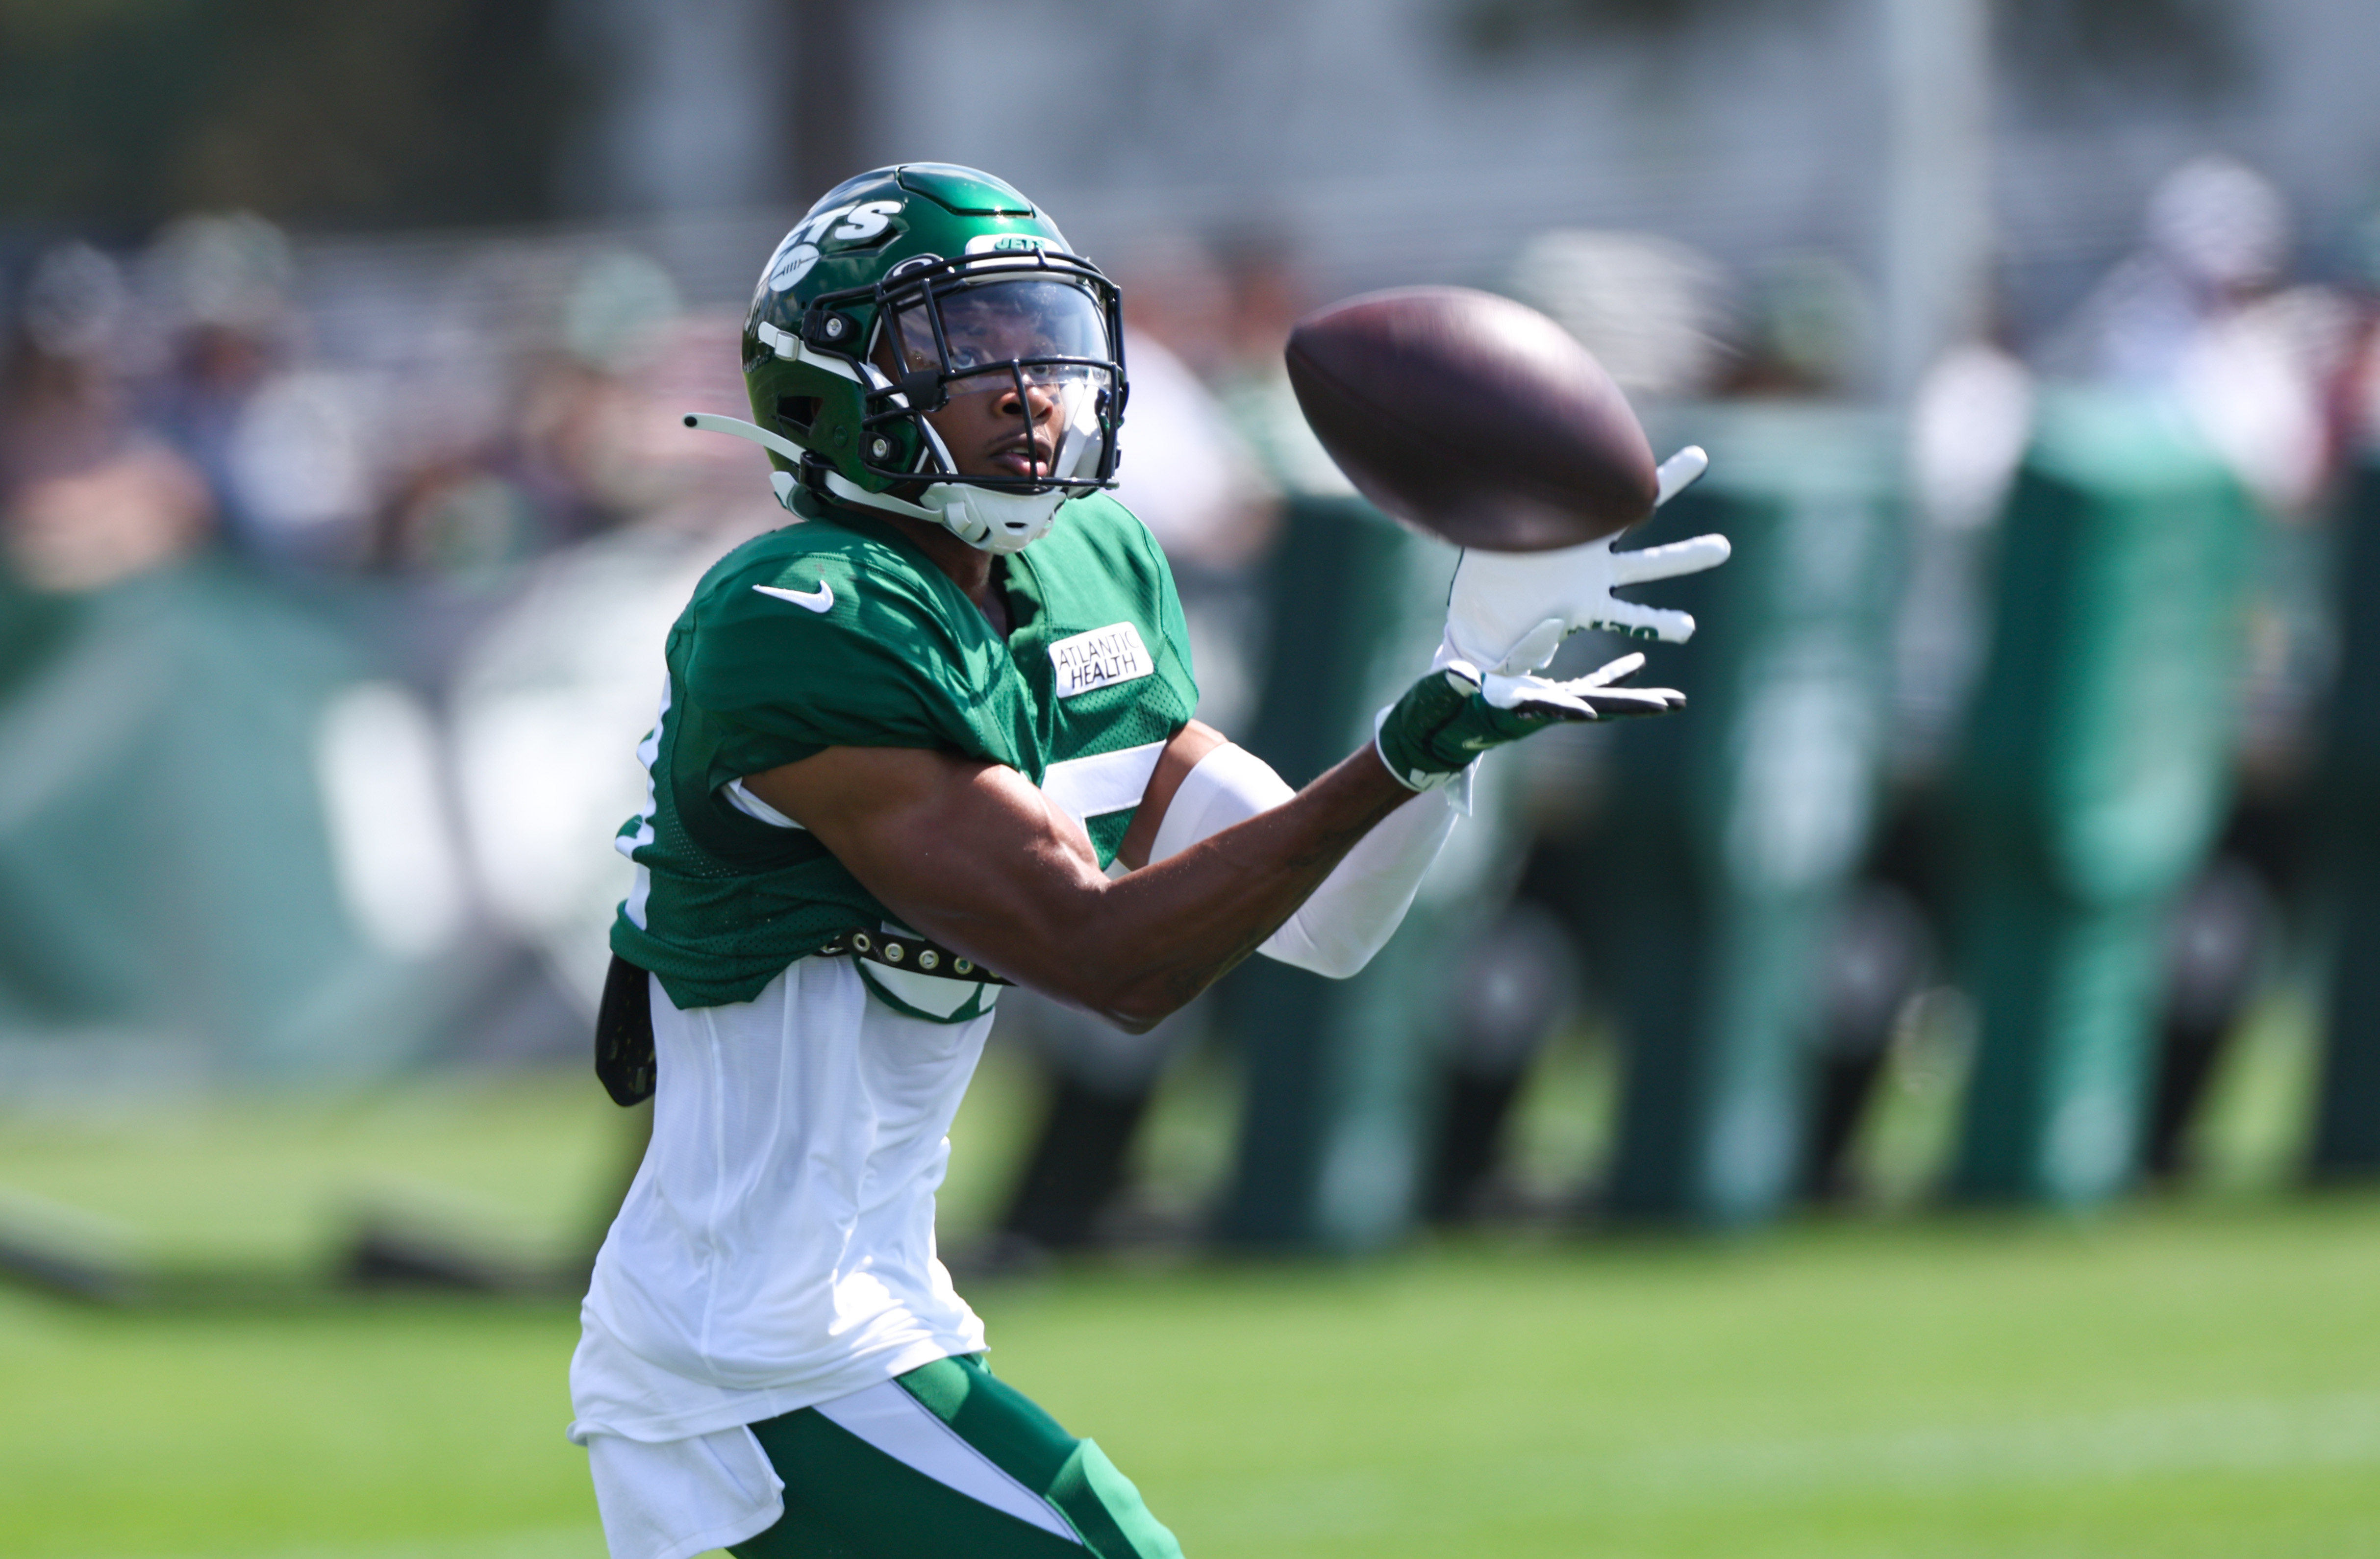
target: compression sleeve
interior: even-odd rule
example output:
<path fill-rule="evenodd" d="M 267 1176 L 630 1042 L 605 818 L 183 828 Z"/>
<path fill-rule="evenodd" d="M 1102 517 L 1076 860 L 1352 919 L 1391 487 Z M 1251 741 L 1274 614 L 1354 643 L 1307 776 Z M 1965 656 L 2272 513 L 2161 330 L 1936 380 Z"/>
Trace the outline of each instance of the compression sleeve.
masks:
<path fill-rule="evenodd" d="M 1416 895 L 1421 880 L 1452 831 L 1458 813 L 1451 791 L 1423 794 L 1399 808 L 1361 839 L 1298 910 L 1257 951 L 1269 957 L 1334 979 L 1348 978 L 1364 968 L 1400 925 Z M 1152 862 L 1289 800 L 1294 793 L 1266 762 L 1232 743 L 1214 749 L 1183 780 L 1161 822 L 1150 853 Z"/>

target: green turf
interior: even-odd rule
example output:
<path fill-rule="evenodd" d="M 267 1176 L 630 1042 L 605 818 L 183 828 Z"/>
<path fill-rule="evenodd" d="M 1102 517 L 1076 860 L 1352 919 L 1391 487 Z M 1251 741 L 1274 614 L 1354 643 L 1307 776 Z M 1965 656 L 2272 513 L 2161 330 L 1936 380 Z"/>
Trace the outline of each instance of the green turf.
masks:
<path fill-rule="evenodd" d="M 2213 1195 L 2085 1222 L 1907 1218 L 1799 1225 L 1755 1240 L 1455 1242 L 1355 1266 L 1073 1271 L 1036 1285 L 975 1288 L 1000 1370 L 1112 1454 L 1197 1556 L 1229 1555 L 2004 1556 L 2380 1556 L 2380 1199 L 2276 1200 L 2302 1089 L 2306 1022 L 2284 1004 L 2236 1058 L 2204 1133 Z M 574 1318 L 567 1303 L 293 1299 L 278 1309 L 112 1313 L 0 1290 L 0 1556 L 12 1559 L 599 1559 L 583 1455 L 562 1439 Z M 88 1220 L 161 1265 L 305 1274 L 330 1267 L 358 1207 L 407 1208 L 539 1260 L 580 1248 L 631 1144 L 626 1124 L 577 1074 L 445 1080 L 343 1101 L 287 1099 L 0 1119 L 0 1223 Z M 1032 1084 L 1014 1056 L 996 1050 L 955 1130 L 949 1229 L 980 1228 L 992 1213 L 1031 1112 Z M 1610 1052 L 1585 1040 L 1549 1059 L 1523 1114 L 1520 1159 L 1549 1188 L 1592 1170 Z M 1922 1189 L 1955 1098 L 1954 1044 L 1916 1032 L 1870 1155 L 1890 1203 Z M 1229 1066 L 1193 1061 L 1168 1086 L 1144 1156 L 1150 1172 L 1212 1184 L 1225 1170 Z"/>
<path fill-rule="evenodd" d="M 980 1290 L 999 1370 L 1110 1450 L 1196 1555 L 1940 1555 L 2342 1556 L 2380 1553 L 2380 1200 L 2143 1210 L 2094 1224 L 1992 1222 L 1803 1227 L 1743 1244 L 1450 1245 L 1357 1267 L 1077 1273 L 1034 1285 Z M 542 1559 L 599 1553 L 582 1460 L 562 1439 L 569 1308 L 418 1301 L 253 1314 L 118 1315 L 12 1296 L 0 1300 L 0 1551 L 19 1559 L 219 1555 Z"/>
<path fill-rule="evenodd" d="M 592 1238 L 638 1147 L 626 1115 L 611 1105 L 589 1078 L 577 1068 L 566 1072 L 416 1082 L 348 1097 L 282 1096 L 128 1104 L 108 1110 L 0 1115 L 0 1228 L 15 1219 L 71 1211 L 146 1260 L 170 1267 L 225 1267 L 294 1274 L 334 1259 L 347 1231 L 367 1212 L 443 1223 L 534 1260 L 553 1258 Z"/>
<path fill-rule="evenodd" d="M 357 1095 L 164 1100 L 97 1109 L 18 1114 L 0 1105 L 0 1236 L 24 1224 L 122 1251 L 167 1270 L 236 1270 L 266 1275 L 304 1276 L 335 1263 L 359 1221 L 369 1217 L 442 1231 L 527 1263 L 557 1262 L 591 1250 L 641 1149 L 640 1122 L 612 1104 L 585 1067 L 408 1081 Z M 1000 1048 L 981 1070 L 953 1135 L 968 1172 L 955 1174 L 943 1202 L 947 1227 L 967 1231 L 987 1224 L 1030 1114 L 1032 1075 L 1021 1056 Z"/>

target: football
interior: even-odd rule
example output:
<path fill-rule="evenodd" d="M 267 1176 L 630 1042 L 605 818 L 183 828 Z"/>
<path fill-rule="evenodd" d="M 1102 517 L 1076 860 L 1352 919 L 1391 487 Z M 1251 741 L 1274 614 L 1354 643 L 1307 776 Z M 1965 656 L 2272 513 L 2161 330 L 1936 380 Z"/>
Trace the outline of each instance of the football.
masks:
<path fill-rule="evenodd" d="M 1302 411 L 1325 449 L 1365 497 L 1400 521 L 1464 547 L 1508 552 L 1542 551 L 1601 540 L 1645 518 L 1657 501 L 1656 468 L 1646 435 L 1621 392 L 1588 350 L 1549 318 L 1510 298 L 1470 289 L 1428 286 L 1366 294 L 1328 307 L 1299 322 L 1285 348 L 1288 373 Z"/>

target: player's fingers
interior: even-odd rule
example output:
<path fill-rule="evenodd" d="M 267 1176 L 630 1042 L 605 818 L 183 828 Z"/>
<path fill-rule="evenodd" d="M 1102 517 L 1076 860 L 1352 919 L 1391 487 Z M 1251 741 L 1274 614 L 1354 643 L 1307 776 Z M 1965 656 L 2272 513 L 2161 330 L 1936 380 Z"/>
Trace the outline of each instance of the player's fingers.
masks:
<path fill-rule="evenodd" d="M 1514 706 L 1512 713 L 1546 720 L 1570 722 L 1594 721 L 1599 717 L 1597 708 L 1590 702 L 1566 695 L 1540 692 L 1527 697 Z"/>
<path fill-rule="evenodd" d="M 1598 605 L 1597 615 L 1585 626 L 1637 639 L 1651 639 L 1676 643 L 1690 640 L 1696 626 L 1690 614 L 1609 598 Z"/>
<path fill-rule="evenodd" d="M 1566 687 L 1574 691 L 1602 687 L 1633 675 L 1645 664 L 1645 656 L 1641 652 L 1633 652 L 1608 663 L 1584 676 L 1566 683 Z"/>
<path fill-rule="evenodd" d="M 1594 709 L 1567 686 L 1531 675 L 1512 676 L 1490 673 L 1484 680 L 1480 694 L 1491 706 L 1518 713 L 1564 719 L 1595 719 Z"/>
<path fill-rule="evenodd" d="M 1676 577 L 1703 571 L 1724 563 L 1731 554 L 1731 545 L 1724 535 L 1707 534 L 1643 550 L 1611 554 L 1609 577 L 1613 585 L 1624 585 Z"/>
<path fill-rule="evenodd" d="M 1584 701 L 1593 708 L 1598 716 L 1608 718 L 1643 717 L 1667 713 L 1684 706 L 1684 696 L 1671 689 L 1600 688 L 1585 695 Z"/>
<path fill-rule="evenodd" d="M 1668 503 L 1704 474 L 1710 463 L 1707 455 L 1700 446 L 1689 445 L 1679 450 L 1657 468 L 1657 487 L 1656 508 Z"/>
<path fill-rule="evenodd" d="M 1483 678 L 1479 687 L 1480 696 L 1489 704 L 1499 709 L 1512 710 L 1521 708 L 1539 693 L 1558 689 L 1559 685 L 1530 674 L 1509 674 L 1491 672 Z"/>

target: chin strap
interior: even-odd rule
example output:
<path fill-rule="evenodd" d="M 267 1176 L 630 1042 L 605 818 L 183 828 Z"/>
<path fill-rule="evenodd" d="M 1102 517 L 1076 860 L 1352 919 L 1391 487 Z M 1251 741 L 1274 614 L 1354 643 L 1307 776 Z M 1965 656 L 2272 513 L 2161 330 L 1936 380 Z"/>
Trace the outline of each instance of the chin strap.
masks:
<path fill-rule="evenodd" d="M 824 478 L 828 491 L 845 504 L 897 514 L 939 524 L 973 547 L 997 554 L 1014 554 L 1047 533 L 1069 494 L 1061 487 L 1032 493 L 1016 493 L 959 482 L 934 482 L 926 487 L 921 504 L 867 490 L 830 469 Z M 686 427 L 746 439 L 799 466 L 806 453 L 789 439 L 749 421 L 716 414 L 692 413 L 683 416 Z M 780 470 L 771 477 L 780 503 L 789 507 L 794 478 Z"/>

